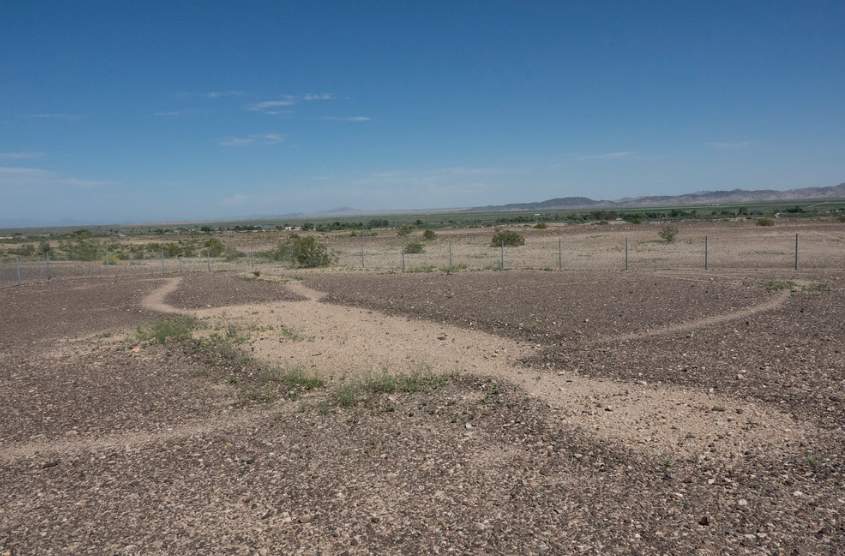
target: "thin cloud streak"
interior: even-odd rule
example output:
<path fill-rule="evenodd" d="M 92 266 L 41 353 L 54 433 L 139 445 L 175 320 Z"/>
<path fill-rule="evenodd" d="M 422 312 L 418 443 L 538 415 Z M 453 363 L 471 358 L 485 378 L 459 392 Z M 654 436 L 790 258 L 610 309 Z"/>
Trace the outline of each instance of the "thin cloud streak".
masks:
<path fill-rule="evenodd" d="M 114 185 L 110 182 L 75 178 L 61 175 L 49 170 L 38 168 L 0 166 L 0 191 L 9 191 L 23 188 L 31 190 L 41 190 L 55 187 L 88 189 L 112 185 Z"/>
<path fill-rule="evenodd" d="M 328 121 L 333 121 L 353 123 L 362 123 L 366 122 L 371 121 L 371 118 L 367 116 L 352 116 L 344 117 L 330 116 L 326 116 L 321 119 Z"/>
<path fill-rule="evenodd" d="M 218 146 L 229 147 L 241 147 L 258 144 L 265 145 L 270 145 L 277 144 L 284 141 L 285 137 L 283 134 L 275 133 L 265 133 L 263 134 L 252 134 L 247 136 L 237 137 L 227 137 L 218 141 Z"/>
<path fill-rule="evenodd" d="M 70 121 L 81 120 L 87 116 L 83 114 L 63 113 L 48 113 L 37 113 L 27 114 L 22 117 L 34 119 L 48 119 Z"/>
<path fill-rule="evenodd" d="M 44 157 L 46 153 L 40 152 L 0 152 L 0 160 L 28 160 L 40 158 Z"/>
<path fill-rule="evenodd" d="M 632 151 L 616 151 L 612 152 L 602 153 L 590 155 L 579 155 L 575 158 L 582 161 L 591 160 L 619 160 L 633 157 L 636 154 Z"/>
<path fill-rule="evenodd" d="M 715 141 L 707 142 L 706 145 L 716 149 L 727 150 L 738 150 L 746 148 L 750 146 L 752 142 L 745 140 L 739 141 Z"/>

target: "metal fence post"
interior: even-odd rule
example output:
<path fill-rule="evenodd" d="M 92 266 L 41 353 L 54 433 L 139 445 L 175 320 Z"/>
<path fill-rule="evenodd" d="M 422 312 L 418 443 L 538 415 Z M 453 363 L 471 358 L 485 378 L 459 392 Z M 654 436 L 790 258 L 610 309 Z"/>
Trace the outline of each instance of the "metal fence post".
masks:
<path fill-rule="evenodd" d="M 628 250 L 629 252 L 628 243 L 628 239 L 626 236 L 625 241 L 625 271 L 628 271 L 629 266 L 628 259 Z"/>
<path fill-rule="evenodd" d="M 16 268 L 17 280 L 17 284 L 20 285 L 22 281 L 21 276 L 21 265 L 20 256 L 16 256 Z"/>
<path fill-rule="evenodd" d="M 706 271 L 708 268 L 708 237 L 706 234 L 704 240 L 705 238 L 704 261 L 704 267 Z"/>
<path fill-rule="evenodd" d="M 211 270 L 210 255 L 207 251 L 207 268 L 208 272 L 211 272 Z"/>
<path fill-rule="evenodd" d="M 405 255 L 404 248 L 402 248 L 401 250 L 400 248 L 401 258 L 401 272 L 405 273 Z"/>
<path fill-rule="evenodd" d="M 562 271 L 562 240 L 563 239 L 559 238 L 558 243 L 558 271 Z"/>
<path fill-rule="evenodd" d="M 500 270 L 503 271 L 504 269 L 504 240 L 501 241 L 500 250 Z"/>
<path fill-rule="evenodd" d="M 164 258 L 163 251 L 160 251 L 160 258 L 161 274 L 165 274 Z"/>
<path fill-rule="evenodd" d="M 449 264 L 448 264 L 450 271 L 453 267 L 453 259 L 452 244 L 451 239 L 448 244 Z"/>
<path fill-rule="evenodd" d="M 795 237 L 795 241 L 794 264 L 794 270 L 798 271 L 799 265 L 799 240 L 798 233 L 796 233 Z"/>
<path fill-rule="evenodd" d="M 45 262 L 44 267 L 45 265 L 45 275 L 47 280 L 51 280 L 50 272 L 49 257 L 49 253 L 45 251 L 44 258 Z"/>
<path fill-rule="evenodd" d="M 365 268 L 364 250 L 363 241 L 360 249 L 361 267 L 362 269 Z"/>

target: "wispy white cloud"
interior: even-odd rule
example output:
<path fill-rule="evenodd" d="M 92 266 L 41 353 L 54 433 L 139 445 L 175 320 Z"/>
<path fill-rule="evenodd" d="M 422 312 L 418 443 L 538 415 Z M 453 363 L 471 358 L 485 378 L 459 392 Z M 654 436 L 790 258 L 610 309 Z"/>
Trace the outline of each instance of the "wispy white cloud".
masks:
<path fill-rule="evenodd" d="M 577 155 L 576 160 L 617 160 L 631 158 L 636 154 L 632 151 L 613 151 L 615 152 L 610 152 L 587 155 Z"/>
<path fill-rule="evenodd" d="M 240 90 L 225 90 L 221 91 L 209 91 L 203 95 L 210 99 L 215 99 L 229 97 L 244 96 L 246 93 Z"/>
<path fill-rule="evenodd" d="M 332 93 L 307 93 L 301 98 L 305 101 L 324 101 L 333 100 L 337 97 Z"/>
<path fill-rule="evenodd" d="M 254 134 L 238 137 L 232 136 L 221 139 L 218 143 L 220 146 L 229 147 L 242 147 L 257 144 L 270 145 L 282 142 L 285 138 L 284 134 L 274 133 L 265 133 L 263 134 Z"/>
<path fill-rule="evenodd" d="M 716 149 L 729 150 L 738 150 L 746 148 L 750 146 L 751 142 L 747 140 L 740 140 L 738 141 L 715 141 L 707 142 L 706 145 Z"/>
<path fill-rule="evenodd" d="M 261 112 L 266 114 L 273 115 L 283 114 L 289 112 L 289 110 L 285 110 L 296 105 L 297 101 L 296 97 L 289 96 L 287 97 L 271 100 L 262 101 L 250 104 L 245 107 L 249 111 Z"/>
<path fill-rule="evenodd" d="M 30 152 L 24 151 L 22 152 L 0 152 L 0 160 L 29 160 L 34 159 L 41 158 L 46 155 L 42 152 Z"/>
<path fill-rule="evenodd" d="M 82 179 L 62 175 L 46 169 L 23 167 L 6 167 L 0 166 L 0 191 L 15 189 L 25 189 L 68 188 L 75 188 L 88 189 L 111 185 L 112 182 Z"/>
<path fill-rule="evenodd" d="M 245 110 L 260 112 L 272 115 L 284 114 L 291 113 L 289 109 L 301 102 L 330 101 L 335 99 L 334 93 L 308 93 L 303 95 L 286 95 L 276 98 L 252 103 L 245 106 Z"/>
<path fill-rule="evenodd" d="M 69 121 L 73 121 L 82 119 L 86 117 L 84 114 L 64 113 L 57 113 L 44 112 L 38 113 L 27 114 L 23 116 L 27 118 L 38 119 L 49 119 Z"/>
<path fill-rule="evenodd" d="M 367 116 L 350 116 L 346 117 L 328 116 L 321 118 L 328 121 L 334 121 L 354 123 L 362 123 L 366 122 L 371 121 L 371 118 Z"/>
<path fill-rule="evenodd" d="M 179 117 L 184 114 L 184 111 L 160 111 L 152 114 L 156 117 L 169 118 Z"/>

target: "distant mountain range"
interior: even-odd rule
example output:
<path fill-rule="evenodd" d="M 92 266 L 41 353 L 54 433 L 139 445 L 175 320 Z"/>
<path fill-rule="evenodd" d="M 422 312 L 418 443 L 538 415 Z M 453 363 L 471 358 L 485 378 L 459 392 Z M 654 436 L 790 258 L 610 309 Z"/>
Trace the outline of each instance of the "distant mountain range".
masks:
<path fill-rule="evenodd" d="M 782 191 L 774 190 L 749 190 L 737 189 L 726 191 L 708 191 L 672 196 L 647 196 L 614 200 L 596 200 L 585 197 L 561 197 L 538 202 L 518 203 L 475 207 L 465 210 L 472 212 L 538 211 L 601 208 L 624 208 L 731 204 L 761 202 L 825 200 L 845 199 L 845 182 L 834 186 L 801 188 Z"/>

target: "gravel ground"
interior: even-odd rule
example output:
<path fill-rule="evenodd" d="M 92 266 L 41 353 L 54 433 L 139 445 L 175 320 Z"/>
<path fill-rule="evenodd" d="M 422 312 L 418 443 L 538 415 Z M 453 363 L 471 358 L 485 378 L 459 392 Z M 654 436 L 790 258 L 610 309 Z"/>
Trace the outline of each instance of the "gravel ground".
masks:
<path fill-rule="evenodd" d="M 637 332 L 639 319 L 645 327 L 744 307 L 767 297 L 757 283 L 734 280 L 712 284 L 646 276 L 640 288 L 635 277 L 602 277 L 570 290 L 571 302 L 537 294 L 540 285 L 562 286 L 546 273 L 489 273 L 464 276 L 354 277 L 337 276 L 336 300 L 352 282 L 350 303 L 480 327 L 546 345 L 535 363 L 545 368 L 578 365 L 579 372 L 627 380 L 665 380 L 711 388 L 710 370 L 718 373 L 715 388 L 760 398 L 762 386 L 781 391 L 769 401 L 815 408 L 800 414 L 827 426 L 790 453 L 750 451 L 739 459 L 657 457 L 616 442 L 599 440 L 586 428 L 562 425 L 555 411 L 510 385 L 472 377 L 454 378 L 438 391 L 383 395 L 353 409 L 334 406 L 327 389 L 255 408 L 232 404 L 233 390 L 219 379 L 232 373 L 232 361 L 172 345 L 132 351 L 125 342 L 104 336 L 79 343 L 56 339 L 134 325 L 151 316 L 137 308 L 141 297 L 162 282 L 96 282 L 76 290 L 15 288 L 2 302 L 42 308 L 40 317 L 4 324 L 0 423 L 0 554 L 63 553 L 163 554 L 186 553 L 417 553 L 421 552 L 643 554 L 841 554 L 845 545 L 845 448 L 840 405 L 822 413 L 822 392 L 841 393 L 842 291 L 794 294 L 785 307 L 742 321 L 677 335 L 574 350 L 560 350 L 560 342 L 583 343 L 598 334 Z M 202 307 L 255 301 L 256 291 L 234 290 L 229 276 L 203 293 Z M 631 307 L 619 307 L 625 296 L 600 300 L 595 291 L 625 291 L 648 291 Z M 581 335 L 582 323 L 558 325 L 562 305 L 596 327 Z M 451 298 L 439 291 L 443 283 L 454 285 Z M 410 288 L 414 297 L 388 303 Z M 21 442 L 37 445 L 38 451 L 19 450 Z M 761 376 L 730 380 L 730 373 Z"/>
<path fill-rule="evenodd" d="M 664 382 L 713 389 L 718 392 L 766 401 L 825 427 L 843 431 L 845 426 L 845 325 L 842 320 L 845 309 L 845 288 L 838 287 L 828 292 L 812 293 L 794 293 L 783 307 L 741 321 L 700 329 L 689 333 L 620 342 L 593 348 L 553 345 L 529 361 L 537 367 L 576 370 L 581 373 L 630 381 Z"/>
<path fill-rule="evenodd" d="M 45 340 L 67 337 L 76 337 L 117 327 L 133 326 L 153 315 L 141 309 L 141 299 L 161 284 L 163 280 L 128 278 L 116 278 L 90 279 L 85 281 L 69 280 L 57 280 L 11 288 L 0 289 L 0 306 L 3 310 L 3 316 L 0 320 L 0 352 L 19 351 L 30 344 L 43 344 Z"/>
<path fill-rule="evenodd" d="M 448 322 L 541 343 L 554 342 L 574 342 L 597 336 L 639 331 L 692 318 L 700 318 L 753 305 L 766 297 L 767 292 L 755 282 L 741 279 L 687 281 L 647 274 L 512 271 L 506 272 L 459 273 L 450 275 L 441 273 L 399 274 L 305 274 L 305 285 L 327 293 L 326 301 L 372 308 L 391 313 Z"/>
<path fill-rule="evenodd" d="M 7 486 L 0 495 L 0 547 L 19 553 L 223 553 L 262 554 L 298 552 L 401 553 L 439 552 L 612 553 L 837 553 L 843 542 L 841 493 L 834 488 L 843 470 L 827 461 L 765 460 L 727 468 L 649 460 L 618 446 L 594 442 L 582 432 L 555 427 L 545 408 L 508 388 L 468 378 L 429 394 L 393 395 L 356 409 L 320 410 L 311 398 L 295 402 L 299 407 L 224 434 L 205 433 L 184 439 L 77 454 L 24 459 L 0 467 L 0 482 Z"/>
<path fill-rule="evenodd" d="M 296 301 L 302 299 L 284 287 L 283 283 L 265 280 L 257 280 L 244 278 L 232 273 L 207 273 L 198 272 L 185 274 L 177 291 L 167 297 L 166 302 L 182 309 L 197 309 L 230 305 L 256 303 L 275 301 Z"/>

